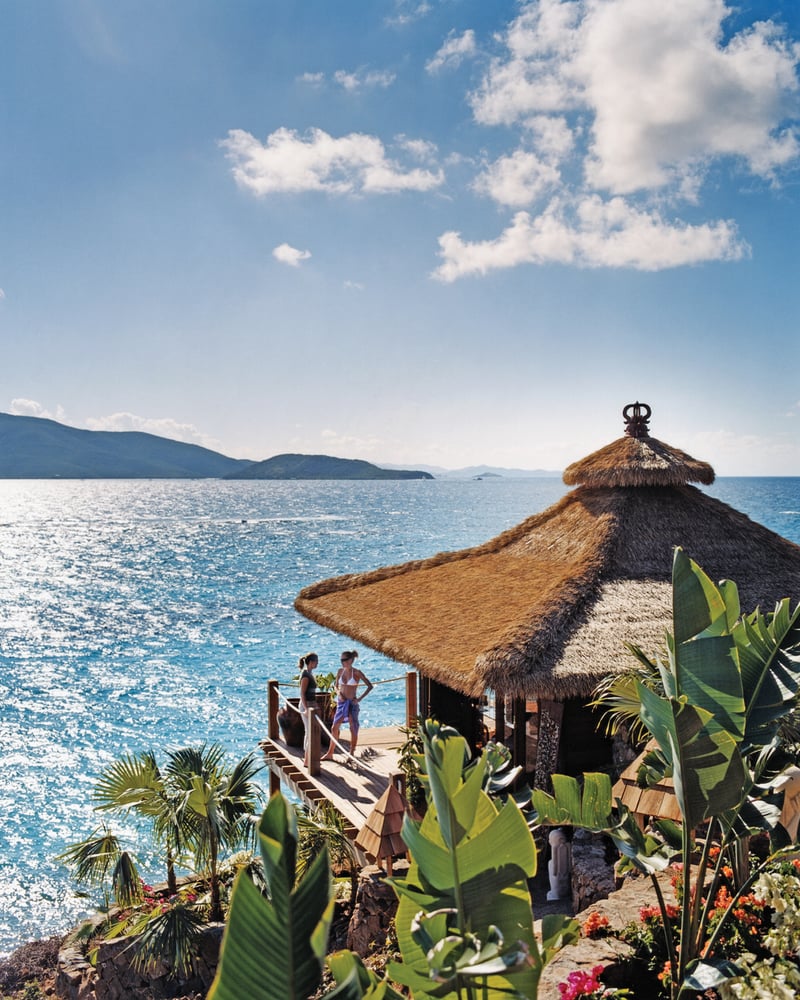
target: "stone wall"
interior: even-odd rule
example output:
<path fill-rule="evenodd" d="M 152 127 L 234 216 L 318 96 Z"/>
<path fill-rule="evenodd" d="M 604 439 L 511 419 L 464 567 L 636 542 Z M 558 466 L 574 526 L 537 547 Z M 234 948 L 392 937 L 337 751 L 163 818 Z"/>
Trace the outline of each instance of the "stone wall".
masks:
<path fill-rule="evenodd" d="M 68 944 L 60 952 L 55 995 L 63 1000 L 165 1000 L 179 998 L 204 997 L 210 988 L 216 973 L 224 924 L 219 923 L 208 926 L 203 930 L 191 979 L 181 979 L 171 975 L 171 969 L 160 963 L 144 976 L 134 970 L 131 962 L 130 937 L 103 942 L 99 948 L 95 965 L 88 963 L 82 948 Z"/>
<path fill-rule="evenodd" d="M 608 856 L 608 844 L 606 839 L 579 829 L 575 831 L 572 843 L 572 858 L 571 883 L 573 912 L 578 913 L 599 900 L 607 899 L 616 889 L 616 880 L 613 865 Z"/>

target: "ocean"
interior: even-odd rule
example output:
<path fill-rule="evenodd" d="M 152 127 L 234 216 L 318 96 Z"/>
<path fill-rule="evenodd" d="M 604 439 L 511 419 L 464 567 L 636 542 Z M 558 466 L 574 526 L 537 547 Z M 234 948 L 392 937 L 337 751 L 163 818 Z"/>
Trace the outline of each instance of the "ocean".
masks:
<path fill-rule="evenodd" d="M 120 754 L 218 741 L 228 749 L 231 761 L 254 749 L 266 731 L 266 683 L 271 677 L 290 684 L 300 656 L 314 649 L 320 656 L 319 673 L 337 668 L 340 650 L 353 643 L 306 621 L 292 607 L 301 587 L 330 576 L 366 570 L 480 543 L 558 500 L 567 489 L 555 478 L 386 482 L 0 481 L 0 900 L 0 956 L 31 939 L 65 931 L 92 908 L 75 894 L 68 872 L 53 859 L 69 843 L 83 838 L 98 825 L 89 797 L 100 770 Z M 800 544 L 800 478 L 722 478 L 706 491 Z M 361 706 L 364 727 L 404 721 L 403 666 L 361 647 L 359 666 L 378 685 Z M 154 859 L 143 856 L 146 877 L 160 876 Z"/>

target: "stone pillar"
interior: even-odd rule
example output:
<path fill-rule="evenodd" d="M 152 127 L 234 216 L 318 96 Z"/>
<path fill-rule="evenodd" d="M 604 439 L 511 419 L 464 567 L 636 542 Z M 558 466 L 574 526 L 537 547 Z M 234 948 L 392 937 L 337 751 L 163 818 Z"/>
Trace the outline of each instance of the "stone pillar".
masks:
<path fill-rule="evenodd" d="M 365 958 L 375 946 L 382 947 L 386 942 L 396 913 L 398 900 L 393 888 L 385 882 L 385 873 L 377 866 L 369 866 L 361 870 L 356 905 L 348 926 L 346 947 Z M 408 862 L 398 860 L 395 865 L 395 875 L 401 877 L 408 871 Z"/>
<path fill-rule="evenodd" d="M 534 780 L 534 787 L 547 791 L 551 790 L 550 776 L 557 771 L 561 729 L 561 725 L 563 718 L 563 703 L 539 700 L 539 728 L 536 766 Z"/>

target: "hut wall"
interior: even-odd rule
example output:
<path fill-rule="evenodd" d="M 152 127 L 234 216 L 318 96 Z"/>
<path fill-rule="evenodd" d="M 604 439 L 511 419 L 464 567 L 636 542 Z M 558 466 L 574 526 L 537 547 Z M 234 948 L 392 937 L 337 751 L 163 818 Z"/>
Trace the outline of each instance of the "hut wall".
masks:
<path fill-rule="evenodd" d="M 561 772 L 575 777 L 586 771 L 610 771 L 613 766 L 614 753 L 613 740 L 604 735 L 602 725 L 602 711 L 591 707 L 582 699 L 569 699 L 564 704 L 558 766 Z"/>
<path fill-rule="evenodd" d="M 430 678 L 425 678 L 427 711 L 430 716 L 457 729 L 468 742 L 473 751 L 486 742 L 481 699 L 470 698 Z"/>

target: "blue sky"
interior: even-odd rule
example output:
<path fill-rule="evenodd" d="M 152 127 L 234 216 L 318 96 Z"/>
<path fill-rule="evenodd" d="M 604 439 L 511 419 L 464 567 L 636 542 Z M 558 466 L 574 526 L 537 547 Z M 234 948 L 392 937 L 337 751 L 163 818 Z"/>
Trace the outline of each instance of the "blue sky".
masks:
<path fill-rule="evenodd" d="M 3 91 L 0 256 L 0 411 L 45 416 L 90 429 L 147 430 L 256 460 L 289 451 L 452 468 L 475 464 L 559 469 L 622 434 L 622 406 L 639 398 L 652 406 L 651 434 L 713 464 L 719 475 L 800 475 L 798 240 L 800 229 L 800 7 L 792 0 L 729 5 L 719 0 L 580 0 L 519 3 L 502 0 L 284 0 L 0 0 L 0 77 Z"/>

